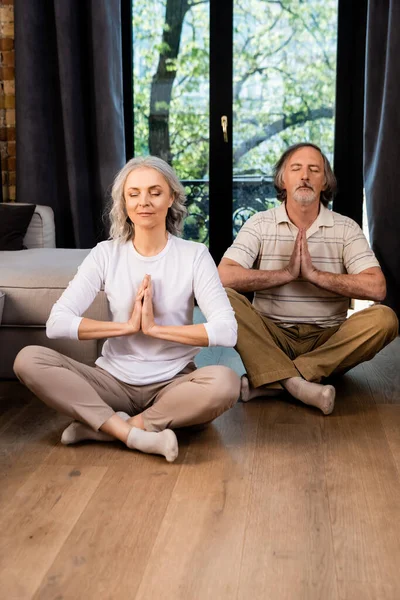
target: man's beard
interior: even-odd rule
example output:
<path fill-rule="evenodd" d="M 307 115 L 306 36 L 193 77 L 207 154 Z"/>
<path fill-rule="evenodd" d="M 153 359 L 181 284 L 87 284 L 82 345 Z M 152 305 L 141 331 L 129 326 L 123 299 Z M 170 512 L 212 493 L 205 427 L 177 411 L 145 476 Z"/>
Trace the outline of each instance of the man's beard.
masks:
<path fill-rule="evenodd" d="M 312 204 L 316 199 L 316 195 L 312 187 L 306 184 L 296 189 L 293 195 L 293 199 L 300 205 L 305 206 Z"/>

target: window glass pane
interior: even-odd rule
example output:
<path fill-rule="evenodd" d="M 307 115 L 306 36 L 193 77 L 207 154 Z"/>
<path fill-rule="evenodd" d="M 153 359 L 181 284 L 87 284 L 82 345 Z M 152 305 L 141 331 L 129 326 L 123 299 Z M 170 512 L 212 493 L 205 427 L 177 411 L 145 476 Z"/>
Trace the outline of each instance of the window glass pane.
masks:
<path fill-rule="evenodd" d="M 334 115 L 336 67 L 337 21 L 337 0 L 287 0 L 280 2 L 270 2 L 263 0 L 235 0 L 234 9 L 233 154 L 234 197 L 233 216 L 234 236 L 248 217 L 258 211 L 268 209 L 277 203 L 272 181 L 272 167 L 284 150 L 289 146 L 297 142 L 309 141 L 318 144 L 332 162 L 334 143 Z"/>
<path fill-rule="evenodd" d="M 185 220 L 184 238 L 208 243 L 209 108 L 209 2 L 202 2 L 190 4 L 185 0 L 181 2 L 166 0 L 133 0 L 134 91 L 134 135 L 135 155 L 158 155 L 173 166 L 186 189 L 189 215 Z"/>

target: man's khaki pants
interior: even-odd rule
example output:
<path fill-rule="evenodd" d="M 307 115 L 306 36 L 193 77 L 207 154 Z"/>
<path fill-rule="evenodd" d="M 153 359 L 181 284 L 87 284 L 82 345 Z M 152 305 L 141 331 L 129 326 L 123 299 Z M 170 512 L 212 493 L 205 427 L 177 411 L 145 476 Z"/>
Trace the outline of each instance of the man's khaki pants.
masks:
<path fill-rule="evenodd" d="M 339 326 L 324 328 L 314 325 L 299 325 L 288 327 L 282 327 L 256 311 L 246 297 L 227 287 L 226 290 L 238 322 L 238 341 L 236 347 L 245 366 L 250 383 L 253 387 L 266 386 L 275 389 L 283 388 L 280 381 L 292 377 L 300 376 L 309 381 L 318 382 L 334 373 L 342 374 L 360 363 L 371 359 L 398 335 L 398 320 L 393 310 L 383 305 L 375 305 L 354 314 Z"/>

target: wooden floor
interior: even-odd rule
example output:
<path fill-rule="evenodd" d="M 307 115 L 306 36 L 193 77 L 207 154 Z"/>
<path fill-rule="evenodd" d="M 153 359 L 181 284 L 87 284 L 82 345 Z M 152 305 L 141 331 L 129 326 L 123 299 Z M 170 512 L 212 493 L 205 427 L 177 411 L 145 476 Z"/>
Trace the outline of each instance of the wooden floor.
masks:
<path fill-rule="evenodd" d="M 203 432 L 180 435 L 180 458 L 171 466 L 161 458 L 128 451 L 120 444 L 85 443 L 72 448 L 60 446 L 60 434 L 68 420 L 49 410 L 16 382 L 0 382 L 0 442 L 1 456 L 0 511 L 0 585 L 2 599 L 90 599 L 275 600 L 400 600 L 400 337 L 371 361 L 355 369 L 337 382 L 337 402 L 334 414 L 326 418 L 312 409 L 290 401 L 261 399 L 245 404 L 240 403 Z M 234 355 L 215 350 L 214 359 L 236 361 Z"/>

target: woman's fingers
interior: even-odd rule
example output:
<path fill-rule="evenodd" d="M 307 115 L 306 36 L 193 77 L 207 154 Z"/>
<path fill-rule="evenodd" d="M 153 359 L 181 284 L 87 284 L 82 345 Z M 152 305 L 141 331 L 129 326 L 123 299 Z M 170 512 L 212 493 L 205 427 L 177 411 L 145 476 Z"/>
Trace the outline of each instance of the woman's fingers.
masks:
<path fill-rule="evenodd" d="M 139 302 L 143 300 L 144 299 L 146 290 L 151 289 L 151 276 L 148 274 L 146 274 L 141 283 L 138 289 L 136 296 L 135 302 Z"/>

